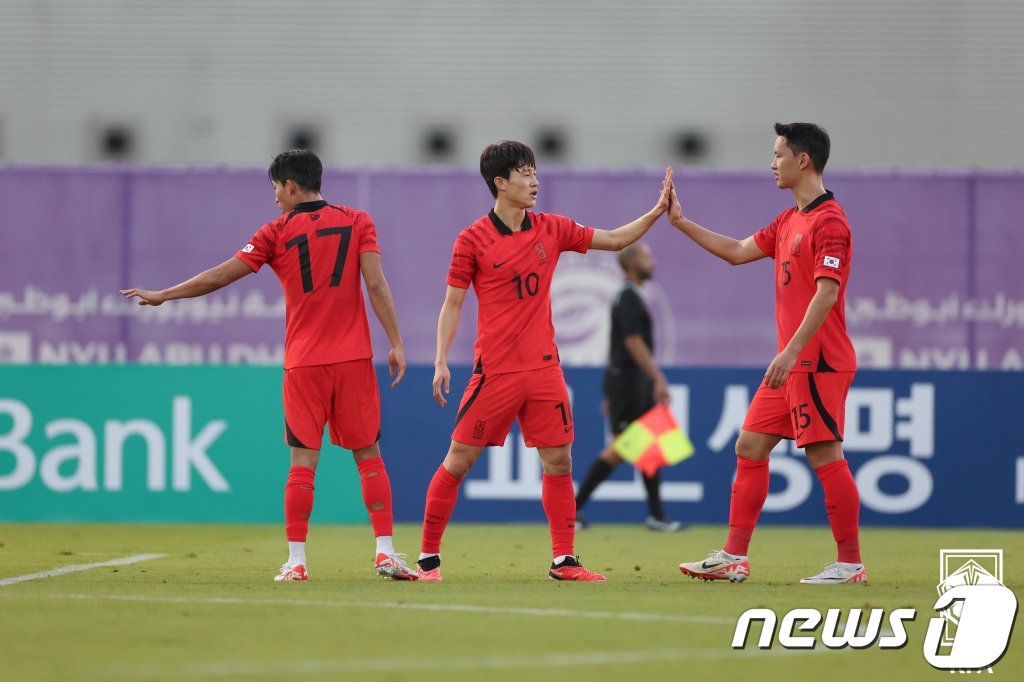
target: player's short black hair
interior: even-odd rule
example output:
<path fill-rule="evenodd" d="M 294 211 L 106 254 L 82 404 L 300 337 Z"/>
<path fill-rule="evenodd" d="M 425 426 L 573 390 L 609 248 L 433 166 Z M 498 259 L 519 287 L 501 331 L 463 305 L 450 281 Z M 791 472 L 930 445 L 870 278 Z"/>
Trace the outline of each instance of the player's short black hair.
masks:
<path fill-rule="evenodd" d="M 322 164 L 320 160 L 314 152 L 307 150 L 296 149 L 280 153 L 273 161 L 268 171 L 268 175 L 272 181 L 283 184 L 288 180 L 293 180 L 299 187 L 308 191 L 319 192 L 321 188 Z"/>
<path fill-rule="evenodd" d="M 828 160 L 830 151 L 830 139 L 826 130 L 816 124 L 799 122 L 785 124 L 776 122 L 774 128 L 776 134 L 786 139 L 787 145 L 794 154 L 807 153 L 814 167 L 818 173 L 822 173 Z"/>
<path fill-rule="evenodd" d="M 480 159 L 480 171 L 492 195 L 497 198 L 498 191 L 494 181 L 495 177 L 509 178 L 512 172 L 524 168 L 536 168 L 535 155 L 529 146 L 520 142 L 504 140 L 490 145 L 483 150 Z"/>

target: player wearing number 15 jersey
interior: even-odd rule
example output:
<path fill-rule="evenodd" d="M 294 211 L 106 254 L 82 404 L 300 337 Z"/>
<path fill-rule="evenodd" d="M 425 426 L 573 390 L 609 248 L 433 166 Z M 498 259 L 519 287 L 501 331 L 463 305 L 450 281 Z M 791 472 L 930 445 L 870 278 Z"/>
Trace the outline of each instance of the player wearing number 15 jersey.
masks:
<path fill-rule="evenodd" d="M 556 580 L 599 581 L 605 577 L 581 567 L 574 556 L 575 503 L 571 474 L 572 410 L 554 339 L 550 297 L 551 283 L 559 256 L 563 251 L 620 250 L 642 237 L 667 209 L 672 173 L 667 169 L 658 201 L 648 213 L 612 231 L 584 227 L 563 216 L 530 211 L 537 202 L 539 183 L 533 151 L 521 142 L 504 141 L 487 147 L 481 155 L 480 171 L 495 200 L 494 209 L 457 235 L 448 274 L 446 296 L 439 317 L 433 393 L 438 403 L 445 406 L 451 380 L 447 360 L 468 288 L 473 285 L 478 301 L 478 323 L 473 374 L 458 408 L 449 451 L 428 486 L 418 570 L 421 581 L 440 581 L 440 543 L 457 498 L 460 483 L 488 445 L 502 445 L 514 420 L 518 420 L 527 446 L 538 448 L 542 466 L 542 504 L 549 522 L 553 559 L 548 576 Z"/>
<path fill-rule="evenodd" d="M 313 503 L 314 481 L 325 424 L 329 426 L 331 442 L 351 450 L 360 475 L 364 499 L 376 539 L 375 569 L 379 575 L 412 581 L 418 577 L 394 550 L 392 538 L 392 496 L 388 475 L 378 447 L 380 411 L 369 329 L 360 283 L 365 280 L 373 308 L 391 343 L 388 360 L 395 387 L 404 376 L 406 361 L 393 300 L 382 271 L 375 226 L 365 211 L 328 204 L 320 194 L 322 166 L 316 155 L 303 149 L 278 154 L 268 171 L 282 216 L 264 225 L 233 258 L 186 281 L 162 291 L 122 290 L 123 296 L 139 298 L 139 305 L 159 305 L 168 300 L 201 296 L 221 288 L 267 264 L 278 277 L 284 290 L 286 315 L 283 393 L 286 443 L 291 447 L 291 465 L 284 495 L 286 533 L 290 554 L 275 581 L 307 581 L 305 545 Z"/>
<path fill-rule="evenodd" d="M 769 489 L 769 453 L 784 438 L 795 440 L 822 484 L 828 518 L 837 547 L 837 560 L 818 574 L 799 581 L 812 584 L 867 583 L 859 545 L 859 492 L 843 453 L 842 445 L 846 397 L 856 369 L 855 353 L 845 327 L 845 295 L 852 255 L 852 236 L 847 218 L 831 192 L 825 190 L 821 175 L 829 156 L 830 142 L 827 131 L 811 123 L 777 124 L 772 169 L 778 188 L 790 190 L 797 205 L 780 213 L 767 227 L 741 241 L 710 231 L 684 217 L 674 191 L 668 220 L 707 251 L 735 265 L 770 257 L 774 259 L 778 349 L 751 403 L 736 444 L 737 470 L 732 490 L 728 536 L 724 548 L 701 561 L 680 564 L 682 573 L 701 579 L 743 581 L 750 575 L 747 549 Z"/>

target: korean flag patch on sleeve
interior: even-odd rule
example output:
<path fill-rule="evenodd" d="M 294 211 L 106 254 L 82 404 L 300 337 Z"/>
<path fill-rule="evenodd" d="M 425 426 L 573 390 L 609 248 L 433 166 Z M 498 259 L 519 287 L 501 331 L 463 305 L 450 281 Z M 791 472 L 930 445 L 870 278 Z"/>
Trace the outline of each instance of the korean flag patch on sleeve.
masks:
<path fill-rule="evenodd" d="M 836 257 L 830 256 L 824 256 L 823 262 L 823 266 L 838 269 L 840 266 L 840 259 Z"/>
<path fill-rule="evenodd" d="M 252 243 L 248 243 L 240 250 L 244 253 L 249 253 L 253 251 L 255 247 Z M 826 261 L 828 260 L 826 257 Z"/>

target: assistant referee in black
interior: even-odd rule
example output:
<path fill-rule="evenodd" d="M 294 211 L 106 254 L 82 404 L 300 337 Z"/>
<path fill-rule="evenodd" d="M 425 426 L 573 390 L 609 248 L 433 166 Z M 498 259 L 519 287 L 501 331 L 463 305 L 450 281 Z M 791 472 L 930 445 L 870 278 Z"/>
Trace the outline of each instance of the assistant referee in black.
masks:
<path fill-rule="evenodd" d="M 611 310 L 611 335 L 609 365 L 604 377 L 603 388 L 613 437 L 622 432 L 629 424 L 659 403 L 668 403 L 670 398 L 667 380 L 655 363 L 653 355 L 653 322 L 641 292 L 642 285 L 653 276 L 655 261 L 647 244 L 636 243 L 619 252 L 618 260 L 625 276 L 624 286 L 615 298 Z M 589 525 L 580 512 L 596 489 L 622 461 L 609 443 L 592 465 L 579 489 L 576 499 L 576 528 L 583 530 Z M 684 525 L 667 517 L 663 508 L 660 495 L 660 473 L 650 477 L 643 475 L 649 510 L 645 525 L 653 531 L 678 531 Z"/>

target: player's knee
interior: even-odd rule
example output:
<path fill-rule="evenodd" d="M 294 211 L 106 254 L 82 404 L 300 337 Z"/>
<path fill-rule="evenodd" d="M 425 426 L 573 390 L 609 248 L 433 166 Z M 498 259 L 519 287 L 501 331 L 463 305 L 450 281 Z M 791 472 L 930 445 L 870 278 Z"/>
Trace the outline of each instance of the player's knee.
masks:
<path fill-rule="evenodd" d="M 768 458 L 770 454 L 770 448 L 766 450 L 762 445 L 739 438 L 736 443 L 735 450 L 737 456 L 755 460 L 759 460 Z"/>
<path fill-rule="evenodd" d="M 370 446 L 353 450 L 352 453 L 354 459 L 357 463 L 363 461 L 381 457 L 380 450 L 378 444 L 375 443 Z"/>
<path fill-rule="evenodd" d="M 453 440 L 452 440 L 448 451 L 443 462 L 443 465 L 447 472 L 460 479 L 466 475 L 476 462 L 485 450 L 484 446 L 471 445 Z"/>
<path fill-rule="evenodd" d="M 450 458 L 446 458 L 443 463 L 445 470 L 454 477 L 461 479 L 468 473 L 471 468 L 471 464 L 462 460 Z"/>
<path fill-rule="evenodd" d="M 544 472 L 549 475 L 563 475 L 571 473 L 572 465 L 571 449 L 567 447 L 561 448 L 541 448 L 539 452 L 542 462 Z"/>

